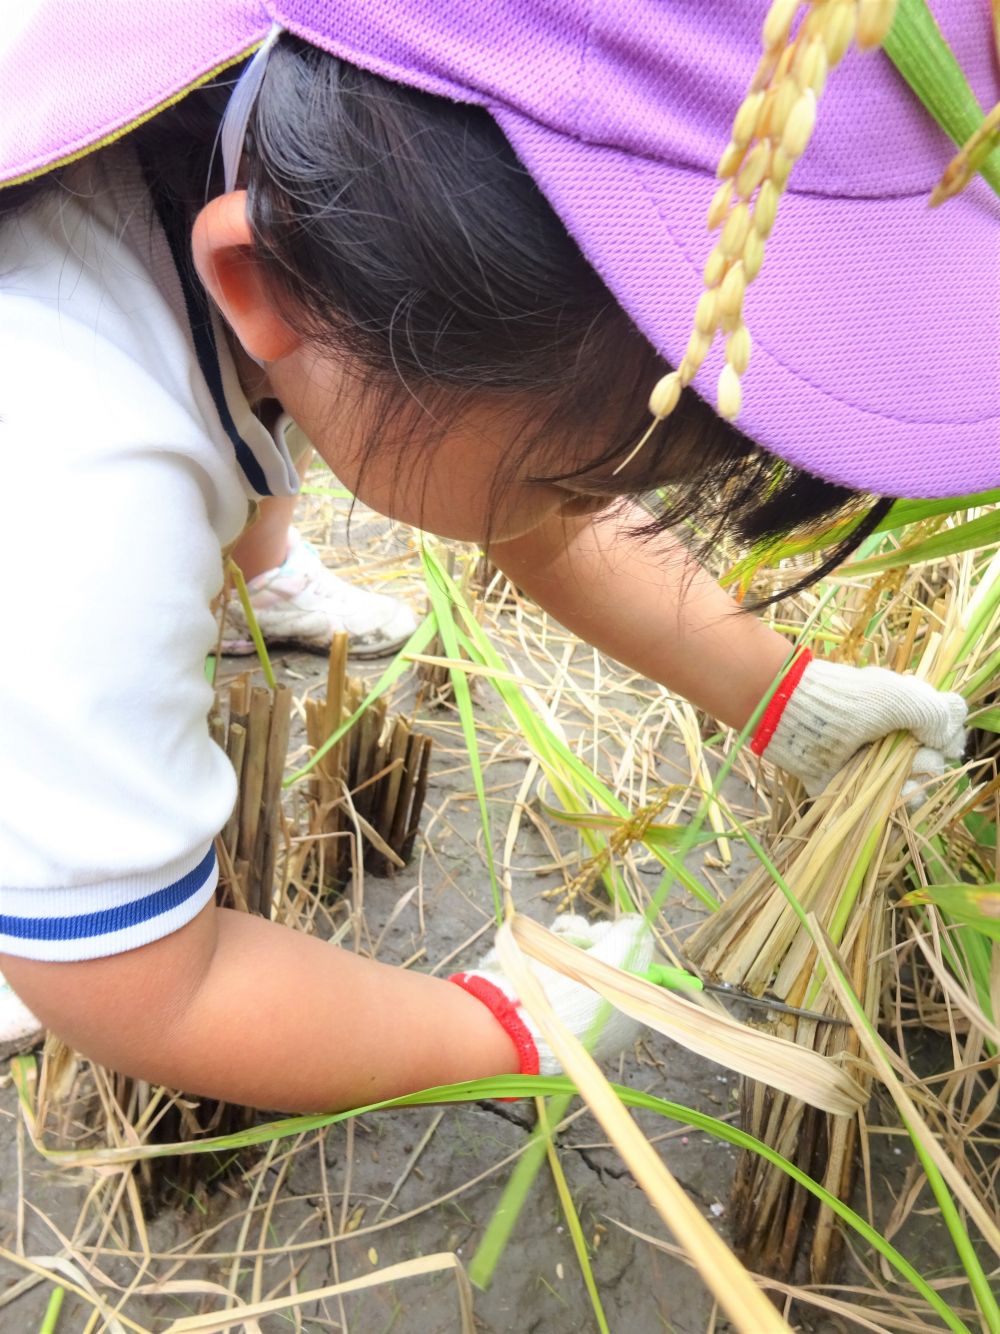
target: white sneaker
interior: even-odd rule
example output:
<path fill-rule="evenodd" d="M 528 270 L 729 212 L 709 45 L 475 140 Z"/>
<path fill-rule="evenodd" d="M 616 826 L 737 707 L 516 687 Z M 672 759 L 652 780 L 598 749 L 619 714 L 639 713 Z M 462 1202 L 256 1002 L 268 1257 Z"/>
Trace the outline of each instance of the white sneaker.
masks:
<path fill-rule="evenodd" d="M 16 994 L 0 972 L 0 1060 L 28 1050 L 38 1042 L 44 1034 L 44 1028 Z"/>
<path fill-rule="evenodd" d="M 291 528 L 289 551 L 283 565 L 249 580 L 246 588 L 264 640 L 273 643 L 291 643 L 326 652 L 336 631 L 346 631 L 349 636 L 349 652 L 355 657 L 378 657 L 392 654 L 404 644 L 416 627 L 416 618 L 407 605 L 391 597 L 355 588 L 324 566 L 315 549 Z M 226 608 L 222 646 L 222 653 L 240 655 L 254 653 L 254 646 L 239 598 L 232 593 Z"/>

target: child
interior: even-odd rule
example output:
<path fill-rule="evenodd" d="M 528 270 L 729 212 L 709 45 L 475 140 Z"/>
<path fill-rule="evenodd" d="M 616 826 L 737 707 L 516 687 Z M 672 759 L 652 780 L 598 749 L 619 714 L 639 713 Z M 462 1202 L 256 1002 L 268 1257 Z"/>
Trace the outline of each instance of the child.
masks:
<path fill-rule="evenodd" d="M 26 113 L 1 133 L 0 310 L 6 569 L 30 552 L 31 577 L 8 585 L 7 612 L 25 642 L 45 645 L 28 672 L 5 656 L 1 694 L 0 964 L 24 1006 L 83 1053 L 145 1079 L 264 1107 L 331 1110 L 458 1079 L 555 1066 L 492 959 L 450 981 L 390 968 L 284 928 L 214 906 L 212 840 L 233 803 L 234 776 L 207 736 L 204 660 L 216 633 L 208 607 L 221 582 L 219 550 L 239 534 L 249 495 L 293 495 L 292 440 L 301 431 L 365 504 L 439 534 L 490 545 L 491 557 L 565 626 L 740 729 L 786 662 L 786 641 L 735 607 L 665 531 L 682 514 L 750 536 L 779 532 L 862 503 L 850 487 L 892 494 L 951 494 L 1000 483 L 996 206 L 978 186 L 936 215 L 924 200 L 950 150 L 882 57 L 849 56 L 829 86 L 812 150 L 795 174 L 750 311 L 757 347 L 740 431 L 720 419 L 694 391 L 623 468 L 645 424 L 648 389 L 684 351 L 707 245 L 703 222 L 713 169 L 759 52 L 760 6 L 744 0 L 708 10 L 702 0 L 608 5 L 426 0 L 176 0 L 167 7 L 42 4 L 11 43 L 0 71 L 6 104 Z M 941 763 L 962 753 L 964 704 L 893 672 L 829 664 L 797 657 L 756 732 L 753 747 L 818 790 L 862 743 L 909 726 Z M 638 918 L 558 925 L 611 962 L 643 968 L 651 946 Z M 982 22 L 954 0 L 936 8 L 981 97 L 997 100 Z M 549 989 L 558 1012 L 582 1036 L 595 1013 L 590 992 L 560 980 Z M 42 468 L 51 546 L 39 547 L 23 501 Z M 233 92 L 210 77 L 268 39 Z M 633 499 L 669 485 L 671 510 L 654 521 Z M 619 1051 L 633 1030 L 618 1017 L 599 1051 Z"/>

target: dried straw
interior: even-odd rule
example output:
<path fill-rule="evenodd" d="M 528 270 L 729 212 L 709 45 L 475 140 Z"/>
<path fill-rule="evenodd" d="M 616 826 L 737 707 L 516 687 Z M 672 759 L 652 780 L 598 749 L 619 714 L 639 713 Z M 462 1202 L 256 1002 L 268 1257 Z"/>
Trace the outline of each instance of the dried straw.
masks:
<path fill-rule="evenodd" d="M 497 934 L 498 956 L 522 1003 L 572 1079 L 658 1213 L 695 1264 L 700 1275 L 737 1330 L 753 1334 L 791 1330 L 677 1182 L 622 1105 L 591 1056 L 557 1017 L 519 948 L 513 922 L 506 923 Z"/>
<path fill-rule="evenodd" d="M 316 840 L 302 877 L 304 883 L 335 889 L 342 886 L 351 869 L 351 838 L 362 837 L 364 865 L 379 874 L 405 865 L 411 856 L 427 787 L 431 741 L 402 716 L 388 714 L 384 698 L 379 698 L 363 713 L 358 723 L 321 755 L 310 781 L 309 837 Z M 318 752 L 342 724 L 356 712 L 367 693 L 364 683 L 347 676 L 347 635 L 335 635 L 329 657 L 326 698 L 308 698 L 305 703 L 307 741 L 313 753 Z"/>

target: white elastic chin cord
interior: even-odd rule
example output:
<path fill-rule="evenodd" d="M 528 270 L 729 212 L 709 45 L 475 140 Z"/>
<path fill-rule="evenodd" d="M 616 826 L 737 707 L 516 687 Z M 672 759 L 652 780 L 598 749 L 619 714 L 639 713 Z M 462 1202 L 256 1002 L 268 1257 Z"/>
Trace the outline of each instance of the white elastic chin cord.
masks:
<path fill-rule="evenodd" d="M 249 121 L 266 69 L 269 53 L 283 30 L 277 23 L 271 29 L 238 80 L 229 99 L 220 128 L 220 141 L 224 175 L 224 188 L 227 193 L 235 189 Z"/>
<path fill-rule="evenodd" d="M 269 54 L 283 30 L 279 25 L 274 25 L 247 65 L 232 91 L 221 122 L 219 136 L 224 175 L 224 189 L 227 194 L 236 188 L 249 119 L 256 101 L 266 69 Z M 266 368 L 264 363 L 245 350 L 247 356 L 262 368 Z"/>

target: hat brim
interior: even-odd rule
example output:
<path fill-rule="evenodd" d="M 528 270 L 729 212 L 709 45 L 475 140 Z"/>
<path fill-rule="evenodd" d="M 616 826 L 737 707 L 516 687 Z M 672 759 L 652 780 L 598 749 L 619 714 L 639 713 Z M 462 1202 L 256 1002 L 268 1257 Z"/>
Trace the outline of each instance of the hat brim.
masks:
<path fill-rule="evenodd" d="M 785 193 L 760 276 L 746 294 L 745 317 L 754 341 L 738 426 L 760 446 L 806 471 L 845 486 L 888 496 L 948 497 L 1000 486 L 1000 201 L 977 179 L 961 196 L 932 211 L 924 194 L 872 199 Z M 715 183 L 705 172 L 635 156 L 567 137 L 500 106 L 490 110 L 522 160 L 603 280 L 661 354 L 676 366 L 687 344 L 705 260 L 713 244 L 704 219 Z M 711 404 L 724 357 L 719 339 L 694 385 Z"/>
<path fill-rule="evenodd" d="M 267 35 L 271 22 L 261 0 L 170 0 L 170 4 L 123 4 L 118 0 L 67 5 L 50 0 L 13 19 L 0 40 L 0 104 L 18 111 L 0 120 L 0 188 L 33 179 L 114 142 L 251 54 Z"/>

